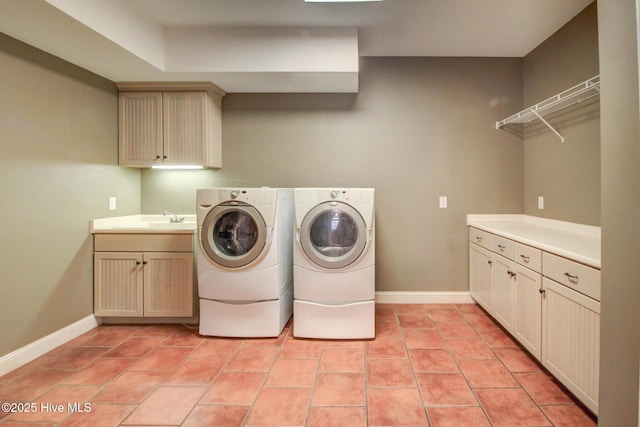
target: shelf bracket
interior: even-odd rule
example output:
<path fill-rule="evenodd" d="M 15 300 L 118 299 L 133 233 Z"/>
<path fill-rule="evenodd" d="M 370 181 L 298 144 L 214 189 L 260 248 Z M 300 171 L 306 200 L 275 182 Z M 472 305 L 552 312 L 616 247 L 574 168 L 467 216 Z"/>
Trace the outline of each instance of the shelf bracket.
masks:
<path fill-rule="evenodd" d="M 534 115 L 540 120 L 553 132 L 557 135 L 562 143 L 564 143 L 565 139 L 562 135 L 535 110 L 531 110 Z"/>

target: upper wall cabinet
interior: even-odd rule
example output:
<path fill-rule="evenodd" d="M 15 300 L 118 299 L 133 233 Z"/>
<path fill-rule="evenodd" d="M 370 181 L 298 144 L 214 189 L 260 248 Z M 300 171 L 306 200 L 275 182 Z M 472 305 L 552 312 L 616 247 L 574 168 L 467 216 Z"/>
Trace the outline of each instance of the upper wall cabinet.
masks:
<path fill-rule="evenodd" d="M 125 166 L 142 167 L 165 166 L 198 166 L 216 168 L 221 167 L 221 93 L 205 86 L 195 85 L 168 86 L 160 84 L 132 84 L 119 84 L 119 164 Z"/>

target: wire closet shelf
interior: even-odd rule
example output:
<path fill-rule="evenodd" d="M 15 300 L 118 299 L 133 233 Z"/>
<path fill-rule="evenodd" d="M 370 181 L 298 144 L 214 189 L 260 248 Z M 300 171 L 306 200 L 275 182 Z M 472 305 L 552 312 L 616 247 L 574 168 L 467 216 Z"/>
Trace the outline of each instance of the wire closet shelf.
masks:
<path fill-rule="evenodd" d="M 564 137 L 550 124 L 544 118 L 544 116 L 585 101 L 600 94 L 600 76 L 598 75 L 549 98 L 523 110 L 504 119 L 496 122 L 496 129 L 499 129 L 508 124 L 515 123 L 528 123 L 536 119 L 540 120 L 564 142 Z"/>

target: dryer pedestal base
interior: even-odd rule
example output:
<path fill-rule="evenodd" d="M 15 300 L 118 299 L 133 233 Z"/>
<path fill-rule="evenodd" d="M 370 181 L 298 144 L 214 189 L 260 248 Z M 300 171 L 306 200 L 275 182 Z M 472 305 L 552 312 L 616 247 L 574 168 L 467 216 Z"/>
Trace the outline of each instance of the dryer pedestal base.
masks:
<path fill-rule="evenodd" d="M 230 303 L 212 300 L 200 299 L 200 319 L 199 334 L 208 336 L 231 337 L 278 337 L 292 315 L 293 288 L 289 287 L 285 293 L 277 300 L 242 303 Z"/>
<path fill-rule="evenodd" d="M 294 312 L 293 333 L 294 337 L 307 338 L 334 339 L 367 339 L 375 337 L 375 304 L 373 300 L 334 305 L 318 303 L 308 301 L 294 300 Z"/>

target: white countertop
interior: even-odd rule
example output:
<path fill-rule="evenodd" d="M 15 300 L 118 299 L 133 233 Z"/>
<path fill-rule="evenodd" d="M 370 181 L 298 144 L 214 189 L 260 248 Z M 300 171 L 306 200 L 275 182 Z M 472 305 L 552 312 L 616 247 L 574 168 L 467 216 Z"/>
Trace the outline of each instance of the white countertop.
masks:
<path fill-rule="evenodd" d="M 467 225 L 535 247 L 547 252 L 553 253 L 596 268 L 601 268 L 601 231 L 600 227 L 586 225 L 548 219 L 526 215 L 480 215 L 468 214 L 467 219 Z"/>
<path fill-rule="evenodd" d="M 193 234 L 197 231 L 196 219 L 196 215 L 189 215 L 177 214 L 179 218 L 185 217 L 184 222 L 173 223 L 169 220 L 174 216 L 154 215 L 134 215 L 94 219 L 90 221 L 90 234 L 107 233 L 145 233 L 154 234 L 159 233 L 168 234 Z"/>

